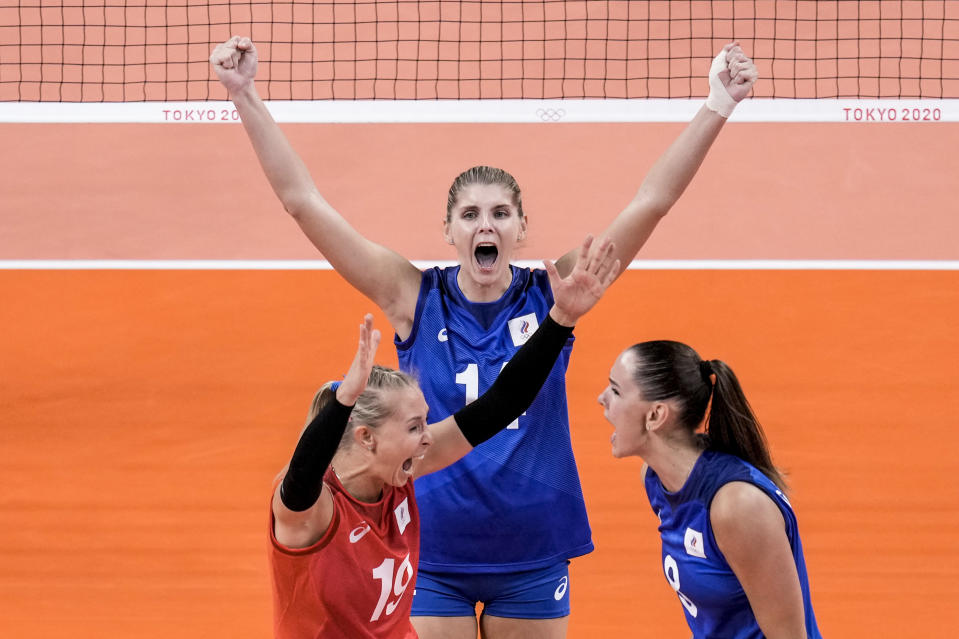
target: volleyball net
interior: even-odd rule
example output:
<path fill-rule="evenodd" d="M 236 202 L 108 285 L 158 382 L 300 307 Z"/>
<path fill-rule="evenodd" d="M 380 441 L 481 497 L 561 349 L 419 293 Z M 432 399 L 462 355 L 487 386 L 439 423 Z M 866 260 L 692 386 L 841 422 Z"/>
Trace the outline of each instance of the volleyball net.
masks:
<path fill-rule="evenodd" d="M 636 113 L 651 113 L 653 119 L 686 119 L 709 89 L 705 78 L 711 59 L 726 42 L 737 40 L 755 61 L 762 75 L 752 97 L 788 110 L 832 100 L 867 108 L 871 101 L 939 112 L 937 119 L 953 119 L 959 92 L 959 0 L 630 1 L 502 0 L 5 0 L 0 7 L 0 121 L 69 113 L 101 114 L 104 121 L 124 121 L 123 113 L 159 113 L 157 106 L 174 105 L 167 112 L 203 111 L 202 121 L 228 102 L 207 61 L 212 47 L 235 34 L 250 36 L 261 58 L 256 84 L 265 100 L 286 104 L 288 119 L 375 120 L 384 112 L 387 120 L 496 120 L 514 108 L 523 108 L 534 119 L 632 120 Z"/>

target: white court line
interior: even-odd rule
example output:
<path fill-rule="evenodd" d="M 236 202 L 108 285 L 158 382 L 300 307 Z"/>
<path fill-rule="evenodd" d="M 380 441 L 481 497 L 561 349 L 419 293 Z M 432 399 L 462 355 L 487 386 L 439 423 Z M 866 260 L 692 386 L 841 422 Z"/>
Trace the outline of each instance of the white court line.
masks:
<path fill-rule="evenodd" d="M 634 260 L 626 270 L 901 270 L 917 270 L 950 271 L 959 270 L 959 260 Z M 0 270 L 334 270 L 329 262 L 322 260 L 0 260 Z M 436 261 L 414 260 L 412 264 L 421 269 L 437 266 L 444 267 L 456 265 L 455 261 Z M 512 263 L 518 267 L 542 268 L 542 260 L 520 260 Z"/>

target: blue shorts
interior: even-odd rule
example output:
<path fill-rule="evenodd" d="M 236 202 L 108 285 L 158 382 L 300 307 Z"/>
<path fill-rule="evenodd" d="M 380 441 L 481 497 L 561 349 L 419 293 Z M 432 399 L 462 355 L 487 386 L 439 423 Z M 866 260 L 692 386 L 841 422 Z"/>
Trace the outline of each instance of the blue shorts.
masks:
<path fill-rule="evenodd" d="M 526 619 L 546 619 L 566 617 L 570 614 L 569 591 L 569 560 L 562 560 L 556 564 L 536 570 L 506 573 L 478 574 L 435 572 L 420 569 L 416 580 L 411 615 L 416 616 L 436 616 L 440 617 L 475 616 L 476 603 L 484 603 L 484 614 L 500 617 Z"/>

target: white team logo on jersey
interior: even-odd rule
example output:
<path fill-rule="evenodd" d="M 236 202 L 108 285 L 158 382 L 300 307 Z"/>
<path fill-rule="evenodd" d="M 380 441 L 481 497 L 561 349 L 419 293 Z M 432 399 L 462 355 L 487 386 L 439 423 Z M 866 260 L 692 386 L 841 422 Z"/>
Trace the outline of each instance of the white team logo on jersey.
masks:
<path fill-rule="evenodd" d="M 687 528 L 685 533 L 684 544 L 687 554 L 705 559 L 706 558 L 703 540 L 703 536 L 702 532 Z"/>
<path fill-rule="evenodd" d="M 442 343 L 443 342 L 447 342 L 448 340 L 447 330 L 444 326 L 444 328 L 440 330 L 437 336 L 438 341 Z"/>
<path fill-rule="evenodd" d="M 408 504 L 408 500 L 405 498 L 394 510 L 394 512 L 400 533 L 402 534 L 407 526 L 411 521 Z"/>
<path fill-rule="evenodd" d="M 538 328 L 538 322 L 535 313 L 530 313 L 525 315 L 509 320 L 508 325 L 513 344 L 518 347 L 524 344 Z"/>
<path fill-rule="evenodd" d="M 366 535 L 372 528 L 364 521 L 358 526 L 352 530 L 349 534 L 349 539 L 351 543 L 356 543 Z"/>

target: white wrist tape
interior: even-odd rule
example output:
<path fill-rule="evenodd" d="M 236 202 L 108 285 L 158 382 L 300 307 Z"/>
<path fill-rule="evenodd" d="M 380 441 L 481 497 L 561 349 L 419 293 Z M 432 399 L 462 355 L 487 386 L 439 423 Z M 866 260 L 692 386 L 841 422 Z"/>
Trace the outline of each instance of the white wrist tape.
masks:
<path fill-rule="evenodd" d="M 737 103 L 730 95 L 724 86 L 719 76 L 721 72 L 727 70 L 726 55 L 726 51 L 721 51 L 714 59 L 711 65 L 709 73 L 709 78 L 710 92 L 706 102 L 706 107 L 727 119 L 730 116 L 734 109 Z"/>

